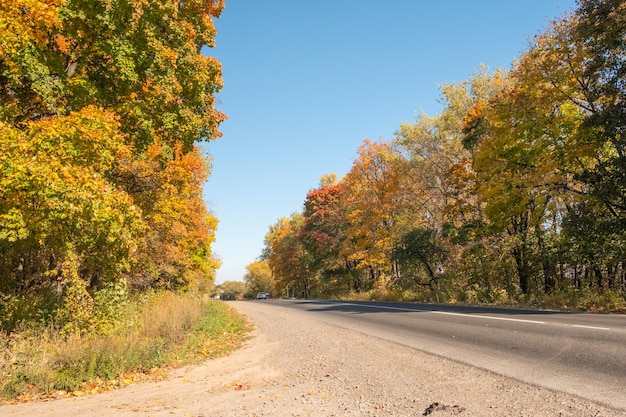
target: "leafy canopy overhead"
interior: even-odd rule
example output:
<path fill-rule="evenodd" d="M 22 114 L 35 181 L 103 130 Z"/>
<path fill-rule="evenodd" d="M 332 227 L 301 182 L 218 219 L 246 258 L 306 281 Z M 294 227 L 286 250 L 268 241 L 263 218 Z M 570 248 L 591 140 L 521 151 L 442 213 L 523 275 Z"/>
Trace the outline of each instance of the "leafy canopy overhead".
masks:
<path fill-rule="evenodd" d="M 4 92 L 0 99 L 2 106 L 0 118 L 6 122 L 17 124 L 30 120 L 65 114 L 92 105 L 114 110 L 120 118 L 122 130 L 140 151 L 157 140 L 172 145 L 180 140 L 187 152 L 197 140 L 219 137 L 218 125 L 226 117 L 214 108 L 214 95 L 222 86 L 220 63 L 216 59 L 200 54 L 202 47 L 214 45 L 215 30 L 212 17 L 218 17 L 224 5 L 222 0 L 160 1 L 120 0 L 57 0 L 44 2 L 33 0 L 1 0 L 0 5 L 0 27 L 5 28 L 0 38 L 0 79 Z"/>

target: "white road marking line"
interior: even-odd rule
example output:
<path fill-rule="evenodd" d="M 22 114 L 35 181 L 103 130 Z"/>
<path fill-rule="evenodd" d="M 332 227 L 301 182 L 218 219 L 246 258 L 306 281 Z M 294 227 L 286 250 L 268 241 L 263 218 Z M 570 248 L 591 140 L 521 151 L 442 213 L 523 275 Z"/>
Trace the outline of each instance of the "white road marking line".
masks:
<path fill-rule="evenodd" d="M 399 307 L 383 306 L 362 304 L 352 303 L 341 303 L 345 305 L 350 305 L 382 309 L 395 310 L 411 312 L 425 312 L 435 314 L 441 314 L 465 317 L 470 317 L 482 319 L 509 321 L 531 323 L 540 324 L 544 324 L 547 322 L 542 321 L 508 318 L 501 317 L 480 315 L 448 312 L 428 310 L 418 309 L 403 308 Z"/>
<path fill-rule="evenodd" d="M 582 328 L 600 330 L 610 330 L 610 328 L 593 326 L 579 325 L 572 325 L 572 327 Z"/>
<path fill-rule="evenodd" d="M 378 309 L 382 309 L 411 312 L 425 312 L 435 314 L 440 314 L 465 317 L 470 317 L 474 318 L 495 320 L 519 322 L 539 324 L 546 324 L 546 322 L 542 321 L 522 319 L 517 319 L 493 316 L 459 313 L 439 311 L 433 310 L 415 309 L 399 307 L 385 306 L 355 303 L 337 303 L 343 305 L 350 305 Z M 604 327 L 580 325 L 571 325 L 571 327 L 601 330 L 611 330 L 610 328 Z M 330 303 L 333 304 L 338 304 L 336 303 Z"/>
<path fill-rule="evenodd" d="M 375 305 L 359 304 L 355 304 L 349 303 L 346 305 L 352 305 L 366 307 L 383 309 L 394 310 L 412 312 L 431 312 L 430 310 L 416 309 L 398 307 L 384 306 Z"/>
<path fill-rule="evenodd" d="M 546 324 L 546 322 L 533 320 L 521 319 L 507 318 L 503 317 L 491 316 L 482 315 L 468 314 L 448 312 L 438 311 L 431 311 L 432 313 L 439 314 L 451 315 L 455 316 L 470 317 L 484 319 L 498 320 L 507 321 L 519 322 L 539 324 Z"/>

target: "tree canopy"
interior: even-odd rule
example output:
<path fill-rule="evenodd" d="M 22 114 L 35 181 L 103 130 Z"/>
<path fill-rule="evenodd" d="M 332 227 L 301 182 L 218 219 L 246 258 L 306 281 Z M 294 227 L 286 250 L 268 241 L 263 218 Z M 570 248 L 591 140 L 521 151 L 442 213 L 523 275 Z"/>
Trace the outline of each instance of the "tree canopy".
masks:
<path fill-rule="evenodd" d="M 538 35 L 509 71 L 480 68 L 465 82 L 442 86 L 442 112 L 433 116 L 421 115 L 414 122 L 401 125 L 392 141 L 364 141 L 346 177 L 308 192 L 302 212 L 293 215 L 289 224 L 289 245 L 268 245 L 265 252 L 276 281 L 306 280 L 310 294 L 335 297 L 337 287 L 347 292 L 368 292 L 376 297 L 411 291 L 418 300 L 423 293 L 442 295 L 449 300 L 498 302 L 517 299 L 537 299 L 553 293 L 584 294 L 616 294 L 622 301 L 626 290 L 625 151 L 626 89 L 624 59 L 626 36 L 626 5 L 621 0 L 580 0 L 576 11 L 553 22 L 545 32 Z M 294 277 L 290 269 L 277 267 L 286 250 L 306 267 Z M 267 237 L 277 236 L 274 227 Z M 305 250 L 293 252 L 299 244 Z"/>
<path fill-rule="evenodd" d="M 195 0 L 184 2 L 165 0 L 0 0 L 0 145 L 3 150 L 0 161 L 0 311 L 5 329 L 27 318 L 74 320 L 78 330 L 92 325 L 86 317 L 80 324 L 80 311 L 91 311 L 94 295 L 111 284 L 126 282 L 134 289 L 157 288 L 204 288 L 211 284 L 219 263 L 210 252 L 217 221 L 202 202 L 202 185 L 210 172 L 210 159 L 195 146 L 195 142 L 219 138 L 218 126 L 226 117 L 214 107 L 216 94 L 222 86 L 220 62 L 201 53 L 202 48 L 213 46 L 216 33 L 213 23 L 224 6 L 222 0 Z"/>

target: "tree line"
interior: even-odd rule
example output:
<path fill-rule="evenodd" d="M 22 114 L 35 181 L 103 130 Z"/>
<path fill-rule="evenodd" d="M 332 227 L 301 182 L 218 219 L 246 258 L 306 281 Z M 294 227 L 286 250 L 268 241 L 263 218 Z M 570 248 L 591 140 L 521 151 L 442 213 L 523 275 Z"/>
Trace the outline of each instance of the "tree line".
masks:
<path fill-rule="evenodd" d="M 626 4 L 621 0 L 579 0 L 576 10 L 554 22 L 539 35 L 508 71 L 479 68 L 468 80 L 441 87 L 442 111 L 434 116 L 420 115 L 414 122 L 400 125 L 392 140 L 364 141 L 349 172 L 341 180 L 330 174 L 323 177 L 318 188 L 308 191 L 302 211 L 285 217 L 269 227 L 262 256 L 247 268 L 246 280 L 253 286 L 271 286 L 278 294 L 302 297 L 334 297 L 363 292 L 375 297 L 427 296 L 442 301 L 506 302 L 517 299 L 531 300 L 562 292 L 576 296 L 601 293 L 623 303 L 626 292 L 626 34 Z"/>
<path fill-rule="evenodd" d="M 210 158 L 199 150 L 195 142 L 219 137 L 218 126 L 226 117 L 215 108 L 214 96 L 222 86 L 220 62 L 201 53 L 202 48 L 214 46 L 215 29 L 213 23 L 225 5 L 222 0 L 157 1 L 129 0 L 17 0 L 0 2 L 0 302 L 0 330 L 12 330 L 22 322 L 53 323 L 71 333 L 98 330 L 130 292 L 157 289 L 199 289 L 211 287 L 219 261 L 210 253 L 217 220 L 207 209 L 202 199 L 202 186 L 210 172 Z"/>

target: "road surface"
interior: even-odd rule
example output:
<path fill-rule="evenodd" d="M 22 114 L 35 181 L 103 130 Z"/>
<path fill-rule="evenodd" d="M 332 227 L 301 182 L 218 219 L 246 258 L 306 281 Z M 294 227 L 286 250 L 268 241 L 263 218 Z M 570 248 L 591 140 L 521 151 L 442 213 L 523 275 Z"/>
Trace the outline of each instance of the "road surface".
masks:
<path fill-rule="evenodd" d="M 624 390 L 609 381 L 622 371 L 609 372 L 608 382 L 603 381 L 590 393 L 568 385 L 577 395 L 565 393 L 561 383 L 554 390 L 528 383 L 463 362 L 483 362 L 506 373 L 519 373 L 526 379 L 534 379 L 539 371 L 543 376 L 560 363 L 559 356 L 576 356 L 574 346 L 588 332 L 598 331 L 598 347 L 613 345 L 611 340 L 623 337 L 623 317 L 566 315 L 517 311 L 458 309 L 415 305 L 309 302 L 274 300 L 228 302 L 254 325 L 254 330 L 244 347 L 229 356 L 173 371 L 164 381 L 135 384 L 122 389 L 95 395 L 78 395 L 53 401 L 0 406 L 0 416 L 21 417 L 41 416 L 52 417 L 321 417 L 412 417 L 426 415 L 433 417 L 624 417 L 626 409 L 605 404 L 623 404 Z M 549 329 L 536 342 L 529 342 L 534 327 Z M 484 346 L 483 332 L 500 342 L 491 347 Z M 577 371 L 568 370 L 554 380 L 573 379 Z M 450 360 L 439 355 L 454 356 L 465 353 L 465 359 Z M 623 356 L 623 347 L 617 346 L 615 354 Z M 560 340 L 561 348 L 552 347 L 553 340 Z M 589 373 L 581 363 L 583 376 Z M 424 353 L 431 348 L 439 354 Z M 586 360 L 587 353 L 581 353 L 581 360 Z M 505 355 L 507 349 L 514 353 Z"/>
<path fill-rule="evenodd" d="M 626 410 L 626 316 L 618 315 L 569 313 L 552 311 L 403 303 L 282 300 L 270 300 L 274 304 L 307 312 L 319 320 L 485 369 L 532 384 L 580 396 Z"/>

